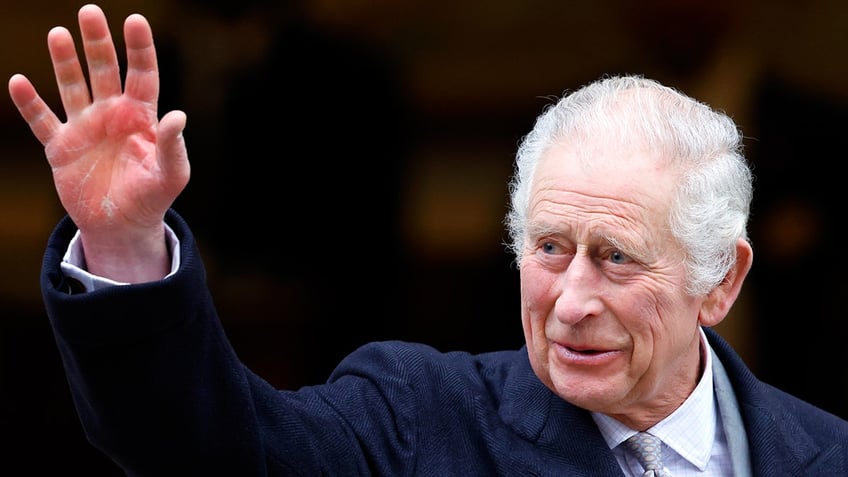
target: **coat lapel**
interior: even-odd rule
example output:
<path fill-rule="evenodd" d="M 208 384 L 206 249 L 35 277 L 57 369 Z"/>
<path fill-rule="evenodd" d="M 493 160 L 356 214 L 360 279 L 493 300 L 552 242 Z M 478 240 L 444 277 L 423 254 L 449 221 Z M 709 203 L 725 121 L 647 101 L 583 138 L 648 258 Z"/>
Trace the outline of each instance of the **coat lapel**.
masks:
<path fill-rule="evenodd" d="M 613 454 L 607 445 L 589 412 L 570 404 L 557 396 L 538 379 L 530 365 L 525 348 L 521 350 L 522 357 L 510 371 L 505 383 L 504 401 L 500 409 L 501 418 L 517 433 L 527 440 L 536 443 L 538 448 L 547 454 L 550 462 L 560 462 L 563 466 L 571 467 L 569 475 L 604 476 L 624 476 Z"/>
<path fill-rule="evenodd" d="M 836 445 L 829 449 L 822 449 L 809 434 L 800 417 L 805 411 L 797 406 L 787 408 L 786 394 L 757 379 L 724 339 L 712 330 L 705 329 L 709 341 L 726 370 L 735 393 L 747 433 L 754 475 L 776 476 L 785 475 L 817 475 L 825 469 L 844 469 L 841 453 Z M 801 408 L 807 404 L 800 403 Z"/>

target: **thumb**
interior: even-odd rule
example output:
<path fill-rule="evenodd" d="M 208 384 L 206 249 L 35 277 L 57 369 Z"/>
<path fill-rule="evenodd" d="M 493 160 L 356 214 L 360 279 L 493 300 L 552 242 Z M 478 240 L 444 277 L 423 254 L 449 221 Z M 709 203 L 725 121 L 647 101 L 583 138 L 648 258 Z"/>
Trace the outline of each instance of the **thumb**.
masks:
<path fill-rule="evenodd" d="M 159 165 L 170 179 L 181 189 L 187 184 L 190 170 L 185 142 L 183 134 L 187 119 L 186 115 L 183 111 L 175 110 L 168 113 L 160 120 L 157 133 L 157 144 Z"/>

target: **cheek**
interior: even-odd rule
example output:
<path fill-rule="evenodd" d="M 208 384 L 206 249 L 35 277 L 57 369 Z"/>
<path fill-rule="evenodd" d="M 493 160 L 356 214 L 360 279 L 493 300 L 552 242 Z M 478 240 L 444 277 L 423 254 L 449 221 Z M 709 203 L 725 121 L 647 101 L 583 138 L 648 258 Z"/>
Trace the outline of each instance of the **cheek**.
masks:
<path fill-rule="evenodd" d="M 549 275 L 528 266 L 522 266 L 520 273 L 521 281 L 521 307 L 522 325 L 526 344 L 531 365 L 537 375 L 546 385 L 553 388 L 548 365 L 548 343 L 545 333 L 546 318 L 552 309 L 555 299 L 551 299 L 552 294 Z"/>
<path fill-rule="evenodd" d="M 523 313 L 535 321 L 540 319 L 548 315 L 556 302 L 557 294 L 555 287 L 555 275 L 545 272 L 538 267 L 534 267 L 532 263 L 521 268 L 520 273 L 520 283 L 522 306 Z"/>
<path fill-rule="evenodd" d="M 655 293 L 645 293 L 632 295 L 642 299 L 634 299 L 620 305 L 626 305 L 626 309 L 622 309 L 618 316 L 625 317 L 625 325 L 633 340 L 634 349 L 633 360 L 635 366 L 641 369 L 645 369 L 656 359 L 663 361 L 668 359 L 667 354 L 681 339 L 681 333 L 691 337 L 692 329 L 691 323 L 697 322 L 697 312 L 692 312 L 691 308 L 684 303 L 671 297 Z"/>
<path fill-rule="evenodd" d="M 555 281 L 553 275 L 532 266 L 522 266 L 520 273 L 521 303 L 522 321 L 527 344 L 532 347 L 543 347 L 546 340 L 544 334 L 546 318 L 550 315 L 556 302 L 556 291 L 553 285 Z"/>

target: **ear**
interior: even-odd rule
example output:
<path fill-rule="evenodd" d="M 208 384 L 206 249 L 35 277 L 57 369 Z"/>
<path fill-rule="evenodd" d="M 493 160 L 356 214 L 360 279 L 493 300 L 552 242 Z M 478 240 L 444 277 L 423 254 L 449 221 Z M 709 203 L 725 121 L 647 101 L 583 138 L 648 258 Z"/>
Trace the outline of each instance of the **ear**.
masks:
<path fill-rule="evenodd" d="M 709 327 L 717 325 L 726 317 L 739 294 L 743 283 L 752 265 L 753 259 L 753 249 L 748 241 L 740 238 L 736 244 L 736 261 L 730 269 L 722 282 L 709 293 L 702 304 L 699 316 L 700 325 Z"/>

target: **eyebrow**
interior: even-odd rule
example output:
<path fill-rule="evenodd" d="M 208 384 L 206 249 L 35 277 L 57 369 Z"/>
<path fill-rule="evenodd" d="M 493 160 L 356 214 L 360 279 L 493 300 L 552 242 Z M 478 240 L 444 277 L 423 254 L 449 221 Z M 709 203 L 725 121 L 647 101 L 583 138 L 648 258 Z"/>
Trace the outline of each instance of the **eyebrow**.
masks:
<path fill-rule="evenodd" d="M 593 234 L 593 236 L 613 247 L 620 250 L 633 258 L 637 260 L 645 260 L 648 251 L 645 246 L 635 243 L 631 240 L 619 236 L 615 236 L 602 230 L 601 232 Z M 570 227 L 558 227 L 547 222 L 532 222 L 527 224 L 527 236 L 533 238 L 549 236 L 560 236 L 565 235 Z"/>
<path fill-rule="evenodd" d="M 527 235 L 531 237 L 540 237 L 552 235 L 565 235 L 564 229 L 571 227 L 558 227 L 547 222 L 532 222 L 527 224 Z M 597 237 L 614 247 L 623 249 L 624 251 L 629 250 L 634 250 L 639 248 L 629 240 L 625 240 L 604 232 L 593 234 L 594 237 Z"/>
<path fill-rule="evenodd" d="M 559 228 L 546 222 L 530 222 L 527 226 L 526 235 L 530 237 L 536 237 L 552 235 L 562 235 L 562 228 Z"/>
<path fill-rule="evenodd" d="M 656 258 L 654 253 L 647 242 L 643 242 L 637 243 L 632 240 L 612 236 L 608 234 L 605 234 L 601 237 L 613 247 L 621 251 L 636 261 L 644 264 L 652 261 Z"/>

